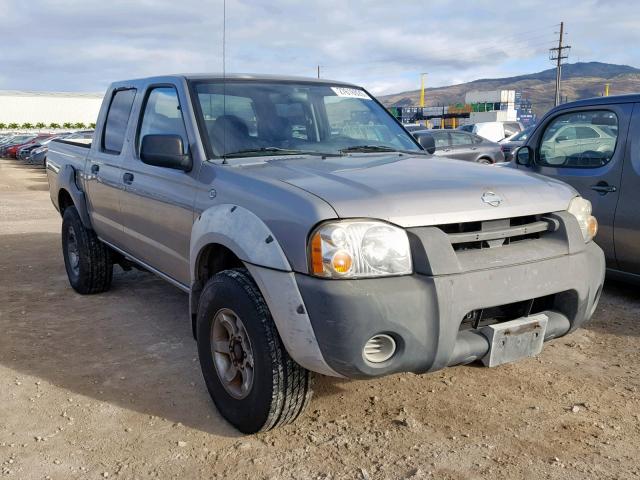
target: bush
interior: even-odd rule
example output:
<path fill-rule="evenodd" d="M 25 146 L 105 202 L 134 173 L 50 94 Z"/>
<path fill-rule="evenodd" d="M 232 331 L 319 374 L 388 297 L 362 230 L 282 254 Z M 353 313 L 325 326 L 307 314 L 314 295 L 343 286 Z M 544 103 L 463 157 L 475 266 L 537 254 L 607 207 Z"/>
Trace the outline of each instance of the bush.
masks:
<path fill-rule="evenodd" d="M 84 129 L 86 128 L 84 123 L 80 122 L 78 122 L 74 124 L 74 128 L 77 129 Z"/>
<path fill-rule="evenodd" d="M 57 129 L 61 128 L 59 124 L 54 122 L 53 122 L 49 124 L 49 128 L 53 129 Z"/>
<path fill-rule="evenodd" d="M 26 129 L 31 129 L 33 128 L 33 124 L 26 122 L 22 124 L 21 128 Z"/>
<path fill-rule="evenodd" d="M 19 125 L 17 123 L 13 122 L 11 123 L 9 123 L 8 128 L 11 129 L 18 129 L 19 127 Z"/>
<path fill-rule="evenodd" d="M 39 122 L 35 124 L 36 128 L 41 129 L 45 128 L 46 127 L 45 123 L 41 122 Z"/>
<path fill-rule="evenodd" d="M 73 128 L 73 124 L 69 122 L 65 122 L 64 124 L 63 122 L 63 128 L 68 129 L 69 129 Z"/>
<path fill-rule="evenodd" d="M 89 129 L 91 129 L 95 130 L 96 126 L 96 123 L 90 123 L 89 125 Z"/>
<path fill-rule="evenodd" d="M 7 127 L 8 126 L 4 123 L 0 123 L 0 129 L 6 129 Z"/>

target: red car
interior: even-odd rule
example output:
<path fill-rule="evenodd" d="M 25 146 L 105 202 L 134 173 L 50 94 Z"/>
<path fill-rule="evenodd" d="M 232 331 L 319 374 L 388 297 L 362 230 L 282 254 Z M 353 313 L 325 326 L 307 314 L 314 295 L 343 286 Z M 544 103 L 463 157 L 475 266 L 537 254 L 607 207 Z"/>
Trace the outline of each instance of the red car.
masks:
<path fill-rule="evenodd" d="M 27 142 L 21 144 L 13 145 L 6 149 L 6 155 L 13 158 L 17 158 L 17 152 L 22 148 L 26 146 L 38 144 L 43 140 L 50 137 L 52 134 L 45 134 L 43 135 L 39 135 Z"/>

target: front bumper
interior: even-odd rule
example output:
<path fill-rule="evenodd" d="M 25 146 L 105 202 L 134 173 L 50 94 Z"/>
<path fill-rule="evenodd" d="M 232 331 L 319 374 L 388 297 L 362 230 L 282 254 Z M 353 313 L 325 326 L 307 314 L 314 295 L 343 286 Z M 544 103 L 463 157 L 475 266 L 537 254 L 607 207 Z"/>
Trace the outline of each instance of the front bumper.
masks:
<path fill-rule="evenodd" d="M 574 235 L 575 227 L 560 231 L 535 247 L 505 247 L 478 252 L 477 257 L 459 255 L 454 265 L 452 258 L 434 248 L 417 256 L 414 247 L 414 264 L 419 264 L 414 275 L 400 277 L 351 280 L 327 280 L 296 273 L 296 280 L 322 354 L 327 364 L 340 375 L 351 378 L 375 377 L 400 372 L 422 373 L 472 361 L 482 357 L 488 350 L 488 342 L 475 328 L 460 330 L 464 317 L 474 311 L 535 299 L 544 299 L 545 309 L 537 312 L 547 314 L 549 320 L 545 340 L 561 336 L 579 327 L 590 318 L 597 304 L 604 279 L 605 265 L 603 251 L 593 242 L 586 244 Z M 395 356 L 381 364 L 368 363 L 363 356 L 364 345 L 373 336 L 381 333 L 392 335 L 398 347 Z M 429 235 L 423 235 L 419 242 L 427 249 L 430 241 Z M 565 222 L 571 223 L 571 219 L 563 218 Z"/>

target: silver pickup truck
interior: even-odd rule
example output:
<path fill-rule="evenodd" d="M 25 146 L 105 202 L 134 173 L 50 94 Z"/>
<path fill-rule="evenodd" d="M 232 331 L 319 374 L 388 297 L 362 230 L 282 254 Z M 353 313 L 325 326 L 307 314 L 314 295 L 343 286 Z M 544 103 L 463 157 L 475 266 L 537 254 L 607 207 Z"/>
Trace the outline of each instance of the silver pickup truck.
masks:
<path fill-rule="evenodd" d="M 107 91 L 91 146 L 60 140 L 51 142 L 46 164 L 52 200 L 62 215 L 62 243 L 66 270 L 73 289 L 82 294 L 105 292 L 111 286 L 113 265 L 138 266 L 157 274 L 189 294 L 192 326 L 207 387 L 221 414 L 244 433 L 258 432 L 293 421 L 304 409 L 312 395 L 311 372 L 346 378 L 376 377 L 401 372 L 423 373 L 477 360 L 490 367 L 540 353 L 544 341 L 567 334 L 589 320 L 596 307 L 604 279 L 604 254 L 592 240 L 598 228 L 589 203 L 563 182 L 515 170 L 432 157 L 433 143 L 419 144 L 370 94 L 355 85 L 309 79 L 243 75 L 213 76 L 167 76 L 114 83 Z"/>

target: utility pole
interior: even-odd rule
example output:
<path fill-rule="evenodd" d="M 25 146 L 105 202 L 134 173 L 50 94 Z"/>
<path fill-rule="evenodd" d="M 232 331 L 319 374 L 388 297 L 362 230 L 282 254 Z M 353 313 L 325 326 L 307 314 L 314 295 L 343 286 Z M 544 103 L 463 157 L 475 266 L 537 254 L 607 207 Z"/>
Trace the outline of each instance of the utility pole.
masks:
<path fill-rule="evenodd" d="M 317 65 L 317 78 L 320 79 L 320 65 Z"/>
<path fill-rule="evenodd" d="M 555 102 L 555 106 L 558 106 L 560 104 L 561 96 L 560 90 L 561 86 L 561 75 L 562 61 L 568 58 L 568 55 L 563 55 L 563 51 L 571 48 L 571 46 L 567 46 L 563 45 L 564 26 L 564 22 L 560 22 L 560 26 L 558 46 L 550 49 L 550 60 L 556 61 L 556 79 Z"/>

